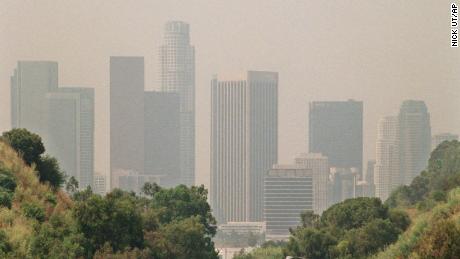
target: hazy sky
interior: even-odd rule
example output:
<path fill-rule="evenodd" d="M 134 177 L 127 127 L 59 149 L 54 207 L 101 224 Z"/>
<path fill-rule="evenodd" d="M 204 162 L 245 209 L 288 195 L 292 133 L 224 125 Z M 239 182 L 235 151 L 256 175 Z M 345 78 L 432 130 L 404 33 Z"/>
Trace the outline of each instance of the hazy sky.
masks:
<path fill-rule="evenodd" d="M 297 153 L 307 151 L 307 132 L 308 102 L 316 100 L 345 100 L 350 98 L 364 101 L 364 159 L 374 158 L 377 121 L 381 116 L 397 114 L 401 101 L 405 99 L 422 99 L 426 101 L 431 117 L 433 133 L 447 132 L 460 133 L 460 48 L 450 48 L 450 3 L 455 0 L 394 0 L 304 1 L 258 0 L 207 1 L 137 0 L 0 0 L 0 131 L 10 128 L 10 77 L 18 60 L 53 60 L 59 62 L 60 84 L 90 86 L 96 88 L 96 172 L 107 173 L 109 166 L 109 91 L 109 55 L 145 56 L 146 89 L 159 89 L 158 48 L 162 41 L 163 24 L 169 20 L 183 20 L 191 24 L 191 42 L 196 47 L 197 183 L 209 183 L 210 81 L 214 73 L 233 73 L 248 70 L 270 70 L 279 72 L 279 155 L 281 163 L 290 163 Z"/>

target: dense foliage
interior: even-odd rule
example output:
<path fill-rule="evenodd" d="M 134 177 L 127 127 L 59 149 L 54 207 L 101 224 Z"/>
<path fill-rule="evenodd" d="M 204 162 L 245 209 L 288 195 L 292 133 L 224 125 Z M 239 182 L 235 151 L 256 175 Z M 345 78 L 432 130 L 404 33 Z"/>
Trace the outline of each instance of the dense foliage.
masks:
<path fill-rule="evenodd" d="M 14 129 L 3 133 L 1 139 L 6 142 L 15 150 L 20 154 L 26 164 L 30 166 L 34 165 L 37 171 L 40 181 L 49 183 L 53 188 L 57 188 L 61 186 L 65 179 L 64 173 L 61 170 L 56 159 L 48 155 L 44 155 L 45 148 L 39 135 L 32 133 L 25 129 Z"/>
<path fill-rule="evenodd" d="M 403 232 L 409 225 L 409 218 L 404 212 L 389 210 L 387 206 L 383 205 L 379 199 L 375 198 L 366 198 L 365 197 L 346 200 L 331 207 L 323 213 L 320 217 L 309 212 L 302 214 L 302 226 L 292 231 L 292 234 L 284 250 L 285 255 L 297 256 L 308 258 L 365 258 L 370 255 L 383 248 L 387 245 L 397 240 L 399 234 Z"/>
<path fill-rule="evenodd" d="M 18 129 L 3 134 L 0 145 L 0 258 L 169 258 L 184 258 L 197 259 L 218 258 L 212 239 L 216 232 L 215 222 L 207 202 L 207 190 L 203 187 L 187 187 L 182 185 L 169 189 L 162 188 L 154 183 L 146 184 L 143 195 L 117 190 L 103 196 L 92 193 L 90 188 L 78 192 L 78 183 L 71 177 L 66 187 L 69 194 L 64 193 L 60 188 L 63 178 L 57 162 L 54 158 L 43 155 L 44 149 L 40 137 L 25 130 Z"/>

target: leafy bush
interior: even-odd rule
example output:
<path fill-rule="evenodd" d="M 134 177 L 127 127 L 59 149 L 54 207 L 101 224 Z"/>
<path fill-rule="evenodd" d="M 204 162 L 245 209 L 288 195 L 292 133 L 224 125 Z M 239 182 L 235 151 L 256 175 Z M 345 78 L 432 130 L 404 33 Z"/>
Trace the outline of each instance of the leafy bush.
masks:
<path fill-rule="evenodd" d="M 34 219 L 35 219 L 40 222 L 43 222 L 45 219 L 45 213 L 44 209 L 35 204 L 31 203 L 23 203 L 21 207 L 24 215 L 29 218 Z"/>

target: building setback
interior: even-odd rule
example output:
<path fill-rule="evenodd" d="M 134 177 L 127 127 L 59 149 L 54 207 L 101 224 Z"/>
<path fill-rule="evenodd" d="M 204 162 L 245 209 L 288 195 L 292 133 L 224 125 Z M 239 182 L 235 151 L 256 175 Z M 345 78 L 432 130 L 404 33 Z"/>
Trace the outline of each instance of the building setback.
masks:
<path fill-rule="evenodd" d="M 362 172 L 363 142 L 363 103 L 359 101 L 350 100 L 348 101 L 338 101 L 316 102 L 310 103 L 309 118 L 309 152 L 314 153 L 321 153 L 328 157 L 329 163 L 331 167 L 346 168 L 357 168 L 361 174 Z"/>
<path fill-rule="evenodd" d="M 93 184 L 94 159 L 94 88 L 61 87 L 57 91 L 46 94 L 48 109 L 47 108 L 48 120 L 48 139 L 47 152 L 51 155 L 57 158 L 61 167 L 66 173 L 67 176 L 73 176 L 79 183 L 79 188 L 85 188 Z"/>
<path fill-rule="evenodd" d="M 180 124 L 179 96 L 177 93 L 161 92 L 145 92 L 144 113 L 144 134 L 145 144 L 144 148 L 145 162 L 145 167 L 144 171 L 146 175 L 155 175 L 161 178 L 162 185 L 169 187 L 175 186 L 181 183 L 180 172 L 180 133 L 179 122 Z"/>
<path fill-rule="evenodd" d="M 170 21 L 165 24 L 164 31 L 164 43 L 160 48 L 160 65 L 161 69 L 160 74 L 161 86 L 162 92 L 167 92 L 178 93 L 180 97 L 180 169 L 181 177 L 180 182 L 187 185 L 193 185 L 195 182 L 195 51 L 194 46 L 190 45 L 190 28 L 189 24 L 179 21 Z"/>
<path fill-rule="evenodd" d="M 289 228 L 295 229 L 300 223 L 300 213 L 313 210 L 314 204 L 314 198 L 313 187 L 314 183 L 312 170 L 306 168 L 302 165 L 293 165 L 287 166 L 275 165 L 273 169 L 269 170 L 264 180 L 264 211 L 266 226 L 266 235 L 268 239 L 286 239 L 290 236 Z"/>
<path fill-rule="evenodd" d="M 219 222 L 224 223 L 230 221 L 263 221 L 263 183 L 264 175 L 277 161 L 277 102 L 278 74 L 274 72 L 248 71 L 246 79 L 231 81 L 220 81 L 216 78 L 212 80 L 211 93 L 212 97 L 211 104 L 211 191 L 210 199 L 213 210 Z"/>
<path fill-rule="evenodd" d="M 431 135 L 430 116 L 424 101 L 411 100 L 407 100 L 402 103 L 399 114 L 400 138 L 400 166 L 401 180 L 402 184 L 409 185 L 415 177 L 419 175 L 421 171 L 425 169 L 427 165 L 431 149 Z"/>
<path fill-rule="evenodd" d="M 378 126 L 378 133 L 376 147 L 376 158 L 374 182 L 375 184 L 375 195 L 383 201 L 387 199 L 393 190 L 401 184 L 400 167 L 400 144 L 399 121 L 398 117 L 390 117 L 385 117 L 380 120 Z"/>
<path fill-rule="evenodd" d="M 138 172 L 143 172 L 144 168 L 144 64 L 144 57 L 110 57 L 110 163 L 111 177 L 116 171 L 125 170 Z M 113 183 L 112 176 L 110 182 Z"/>

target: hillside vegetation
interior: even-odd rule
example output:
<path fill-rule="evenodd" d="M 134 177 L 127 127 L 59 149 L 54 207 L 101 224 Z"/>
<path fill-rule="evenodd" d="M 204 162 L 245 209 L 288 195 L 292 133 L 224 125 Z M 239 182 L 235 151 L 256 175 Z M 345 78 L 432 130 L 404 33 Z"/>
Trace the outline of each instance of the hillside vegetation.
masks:
<path fill-rule="evenodd" d="M 15 129 L 2 135 L 0 142 L 0 258 L 162 258 L 197 259 L 218 258 L 211 239 L 216 233 L 215 222 L 207 202 L 207 191 L 202 187 L 187 187 L 182 185 L 169 189 L 164 189 L 153 183 L 145 185 L 142 196 L 119 190 L 115 190 L 105 196 L 96 195 L 89 189 L 78 191 L 76 181 L 68 181 L 67 186 L 71 193 L 67 194 L 62 189 L 64 175 L 54 158 L 44 155 L 45 150 L 39 136 L 22 129 Z"/>

